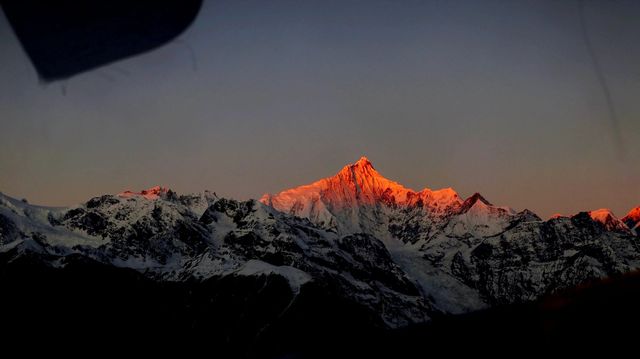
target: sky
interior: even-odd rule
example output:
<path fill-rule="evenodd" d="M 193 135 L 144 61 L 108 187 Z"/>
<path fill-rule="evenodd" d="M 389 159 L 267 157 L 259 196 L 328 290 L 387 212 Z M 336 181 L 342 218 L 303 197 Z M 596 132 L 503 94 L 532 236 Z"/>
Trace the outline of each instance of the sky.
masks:
<path fill-rule="evenodd" d="M 255 198 L 332 175 L 365 154 L 381 174 L 412 189 L 453 187 L 463 198 L 478 192 L 495 204 L 533 210 L 542 216 L 608 207 L 620 216 L 640 203 L 640 65 L 640 1 L 586 1 L 584 11 L 588 31 L 617 113 L 617 130 L 611 123 L 605 98 L 582 34 L 577 1 L 206 1 L 194 24 L 175 41 L 154 51 L 58 82 L 42 84 L 1 12 L 0 19 L 0 192 L 41 205 L 73 205 L 98 195 L 165 185 L 182 194 L 208 189 L 235 199 Z"/>

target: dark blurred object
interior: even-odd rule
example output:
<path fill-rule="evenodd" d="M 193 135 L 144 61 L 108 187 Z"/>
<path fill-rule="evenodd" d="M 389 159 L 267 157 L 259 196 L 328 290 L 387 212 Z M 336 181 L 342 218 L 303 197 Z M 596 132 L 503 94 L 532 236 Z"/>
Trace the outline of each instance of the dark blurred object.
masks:
<path fill-rule="evenodd" d="M 103 65 L 151 50 L 169 42 L 180 34 L 193 22 L 201 7 L 202 0 L 138 1 L 112 0 L 79 1 L 57 0 L 2 0 L 2 7 L 18 38 L 43 81 L 53 81 L 67 78 Z"/>

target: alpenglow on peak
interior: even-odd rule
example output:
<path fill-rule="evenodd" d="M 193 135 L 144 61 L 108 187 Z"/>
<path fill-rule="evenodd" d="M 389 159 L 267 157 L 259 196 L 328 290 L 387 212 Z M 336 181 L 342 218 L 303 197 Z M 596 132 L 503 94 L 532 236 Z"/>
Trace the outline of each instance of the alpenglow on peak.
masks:
<path fill-rule="evenodd" d="M 316 181 L 310 184 L 288 189 L 276 194 L 266 194 L 259 200 L 264 204 L 269 205 L 280 211 L 311 219 L 314 221 L 327 223 L 335 221 L 337 217 L 360 217 L 360 208 L 381 206 L 392 207 L 422 207 L 434 213 L 454 211 L 462 205 L 463 201 L 453 189 L 449 188 L 434 190 L 427 188 L 420 191 L 415 191 L 405 187 L 399 183 L 386 178 L 379 173 L 368 158 L 363 156 L 357 162 L 344 166 L 336 175 Z"/>

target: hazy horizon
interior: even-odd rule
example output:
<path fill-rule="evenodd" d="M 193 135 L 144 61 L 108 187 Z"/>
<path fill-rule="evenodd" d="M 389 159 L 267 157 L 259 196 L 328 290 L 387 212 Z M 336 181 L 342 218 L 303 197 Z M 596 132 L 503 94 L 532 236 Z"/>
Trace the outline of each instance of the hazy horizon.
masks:
<path fill-rule="evenodd" d="M 0 17 L 0 124 L 0 192 L 35 204 L 55 206 L 73 205 L 98 195 L 163 185 L 183 194 L 208 189 L 223 196 L 241 199 L 255 198 L 331 176 L 364 154 L 382 175 L 412 189 L 453 187 L 464 198 L 478 191 L 491 202 L 521 210 L 527 208 L 545 218 L 554 213 L 570 214 L 604 207 L 621 216 L 640 204 L 640 141 L 640 100 L 640 1 L 586 1 L 585 18 L 617 111 L 622 144 L 618 143 L 607 114 L 606 104 L 582 36 L 577 2 L 539 1 L 439 1 L 417 2 L 359 1 L 261 2 L 207 1 L 195 22 L 177 41 L 154 51 L 57 83 L 42 85 L 2 13 Z"/>

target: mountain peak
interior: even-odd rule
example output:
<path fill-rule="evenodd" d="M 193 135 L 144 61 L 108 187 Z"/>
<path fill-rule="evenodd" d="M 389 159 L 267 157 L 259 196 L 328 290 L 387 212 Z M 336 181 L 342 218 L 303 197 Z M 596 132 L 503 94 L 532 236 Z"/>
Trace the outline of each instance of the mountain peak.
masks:
<path fill-rule="evenodd" d="M 493 206 L 493 204 L 491 203 L 479 193 L 477 192 L 467 199 L 474 203 L 478 201 L 480 201 L 486 205 L 491 206 Z"/>
<path fill-rule="evenodd" d="M 359 177 L 382 177 L 375 169 L 370 161 L 363 155 L 359 160 L 351 164 L 345 165 L 341 170 L 336 176 Z"/>
<path fill-rule="evenodd" d="M 118 194 L 119 197 L 128 198 L 139 196 L 143 197 L 150 200 L 154 200 L 159 198 L 167 194 L 171 190 L 167 188 L 162 186 L 155 186 L 150 188 L 142 190 L 138 192 L 127 190 Z"/>
<path fill-rule="evenodd" d="M 322 179 L 313 183 L 286 190 L 274 195 L 266 194 L 259 201 L 280 211 L 314 219 L 318 221 L 331 222 L 339 212 L 345 210 L 351 215 L 357 216 L 360 206 L 373 207 L 384 206 L 419 207 L 428 208 L 435 213 L 442 213 L 460 205 L 461 201 L 453 189 L 449 188 L 433 191 L 427 188 L 419 192 L 410 189 L 381 175 L 373 166 L 370 160 L 363 156 L 354 163 L 346 165 L 334 176 Z"/>
<path fill-rule="evenodd" d="M 630 211 L 626 216 L 621 219 L 629 228 L 634 228 L 638 226 L 640 226 L 640 206 L 638 206 Z"/>
<path fill-rule="evenodd" d="M 565 218 L 569 218 L 569 216 L 561 214 L 562 213 L 556 213 L 552 214 L 549 218 L 550 220 L 552 219 Z"/>
<path fill-rule="evenodd" d="M 619 230 L 624 231 L 629 229 L 621 220 L 616 217 L 610 209 L 603 208 L 587 212 L 591 218 L 595 221 L 600 223 L 608 230 Z"/>
<path fill-rule="evenodd" d="M 367 157 L 363 156 L 358 160 L 358 161 L 353 164 L 353 166 L 364 167 L 372 167 L 373 169 L 373 165 L 372 164 Z"/>
<path fill-rule="evenodd" d="M 640 221 L 640 206 L 631 210 L 623 219 L 623 220 L 627 219 L 636 221 Z"/>
<path fill-rule="evenodd" d="M 591 218 L 595 220 L 605 220 L 609 218 L 615 218 L 615 216 L 611 210 L 606 208 L 602 208 L 600 209 L 594 210 L 588 212 Z"/>
<path fill-rule="evenodd" d="M 479 204 L 483 206 L 493 206 L 490 202 L 483 197 L 480 193 L 476 192 L 471 196 L 466 199 L 462 204 L 460 211 L 462 213 L 466 212 L 477 204 Z"/>

